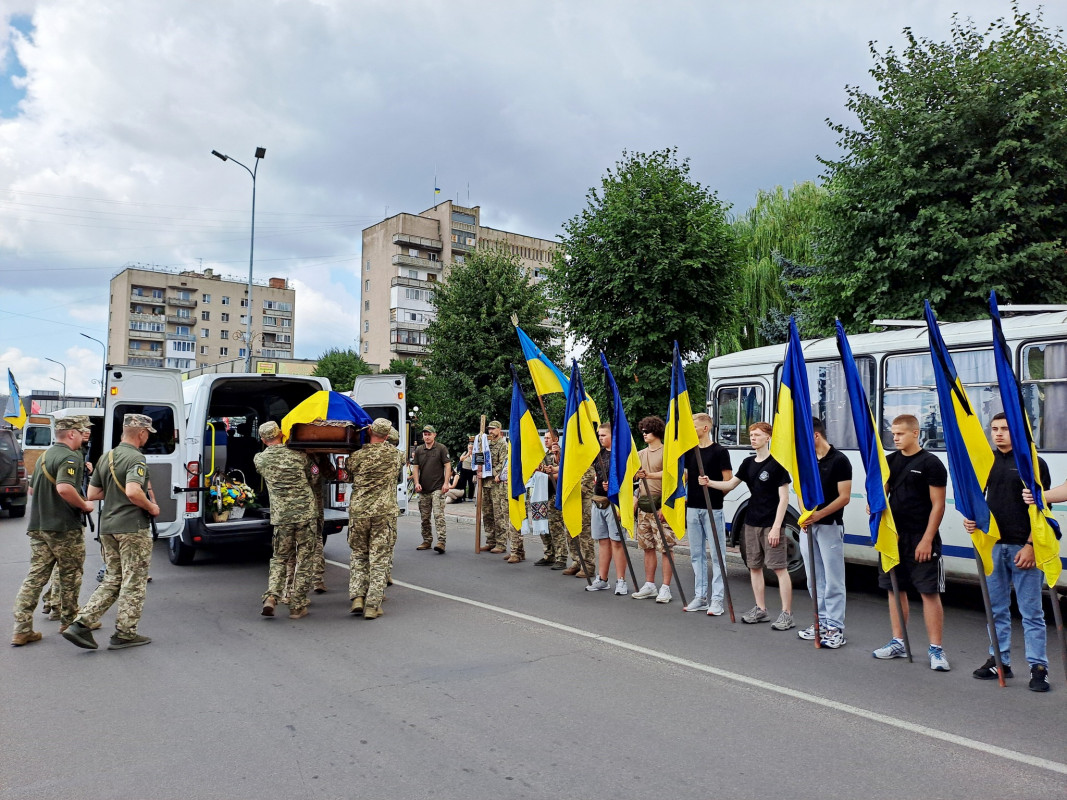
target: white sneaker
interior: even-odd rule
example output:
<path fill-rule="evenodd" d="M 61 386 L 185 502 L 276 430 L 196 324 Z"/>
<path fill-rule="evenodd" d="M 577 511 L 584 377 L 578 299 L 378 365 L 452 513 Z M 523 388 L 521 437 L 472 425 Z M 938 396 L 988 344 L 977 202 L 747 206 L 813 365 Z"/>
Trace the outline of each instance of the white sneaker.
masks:
<path fill-rule="evenodd" d="M 708 608 L 707 615 L 712 616 L 719 616 L 724 614 L 725 609 L 722 600 L 716 598 L 711 601 L 710 607 Z"/>
<path fill-rule="evenodd" d="M 694 597 L 684 609 L 687 612 L 691 612 L 706 611 L 708 608 L 708 600 L 704 597 Z"/>
<path fill-rule="evenodd" d="M 660 587 L 659 593 L 656 598 L 656 603 L 665 604 L 671 601 L 672 597 L 669 585 L 665 584 Z"/>
<path fill-rule="evenodd" d="M 594 592 L 608 589 L 610 586 L 606 580 L 603 580 L 597 576 L 590 585 L 585 587 L 586 591 Z"/>
<path fill-rule="evenodd" d="M 639 590 L 631 595 L 633 599 L 643 599 L 655 597 L 657 593 L 657 588 L 655 584 L 647 581 Z"/>
<path fill-rule="evenodd" d="M 625 579 L 617 579 L 615 586 L 614 594 L 620 596 L 625 596 L 628 592 L 628 588 Z"/>

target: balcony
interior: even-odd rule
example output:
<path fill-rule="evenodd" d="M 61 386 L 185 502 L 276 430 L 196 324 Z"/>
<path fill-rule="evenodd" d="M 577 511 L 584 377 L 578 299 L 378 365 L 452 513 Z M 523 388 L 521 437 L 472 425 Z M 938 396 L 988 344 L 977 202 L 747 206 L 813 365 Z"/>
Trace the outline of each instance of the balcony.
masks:
<path fill-rule="evenodd" d="M 166 315 L 165 320 L 167 323 L 179 325 L 193 325 L 196 320 L 193 316 L 170 315 Z"/>
<path fill-rule="evenodd" d="M 470 253 L 475 252 L 476 246 L 458 242 L 455 242 L 450 245 L 454 252 Z"/>
<path fill-rule="evenodd" d="M 442 270 L 442 264 L 440 261 L 407 255 L 399 254 L 392 257 L 391 263 L 396 266 L 414 267 L 429 270 Z"/>
<path fill-rule="evenodd" d="M 172 306 L 190 308 L 195 308 L 197 305 L 197 301 L 191 299 L 187 300 L 174 296 L 168 295 L 166 298 L 166 304 Z"/>
<path fill-rule="evenodd" d="M 171 333 L 167 332 L 165 336 L 167 341 L 174 341 L 193 342 L 197 341 L 197 337 L 193 335 Z"/>
<path fill-rule="evenodd" d="M 440 283 L 437 281 L 432 281 L 402 277 L 396 277 L 391 279 L 390 283 L 390 287 L 406 287 L 433 290 L 435 290 Z"/>
<path fill-rule="evenodd" d="M 412 331 L 425 331 L 428 327 L 430 323 L 423 322 L 397 321 L 390 322 L 390 333 L 393 334 L 397 331 L 401 330 Z M 391 339 L 395 339 L 395 336 L 391 336 Z"/>
<path fill-rule="evenodd" d="M 130 329 L 128 338 L 131 340 L 139 340 L 162 341 L 164 338 L 164 332 L 151 331 L 131 330 Z"/>
<path fill-rule="evenodd" d="M 421 249 L 441 251 L 443 247 L 443 242 L 438 239 L 432 239 L 404 233 L 398 233 L 393 236 L 392 240 L 393 244 L 401 246 L 417 247 Z"/>
<path fill-rule="evenodd" d="M 390 343 L 390 349 L 397 354 L 402 354 L 423 355 L 429 352 L 429 345 L 411 344 L 399 342 Z"/>
<path fill-rule="evenodd" d="M 477 234 L 477 226 L 471 224 L 460 222 L 454 220 L 450 223 L 452 231 L 461 231 L 473 234 Z"/>
<path fill-rule="evenodd" d="M 129 317 L 131 323 L 132 322 L 164 323 L 165 319 L 164 315 L 131 313 Z"/>
<path fill-rule="evenodd" d="M 163 349 L 158 349 L 154 350 L 145 348 L 135 348 L 131 346 L 128 349 L 128 357 L 135 357 L 162 358 L 163 354 Z"/>
<path fill-rule="evenodd" d="M 132 288 L 130 296 L 132 301 L 161 305 L 165 302 L 162 290 L 158 290 L 158 294 L 153 294 L 153 290 L 148 289 Z"/>

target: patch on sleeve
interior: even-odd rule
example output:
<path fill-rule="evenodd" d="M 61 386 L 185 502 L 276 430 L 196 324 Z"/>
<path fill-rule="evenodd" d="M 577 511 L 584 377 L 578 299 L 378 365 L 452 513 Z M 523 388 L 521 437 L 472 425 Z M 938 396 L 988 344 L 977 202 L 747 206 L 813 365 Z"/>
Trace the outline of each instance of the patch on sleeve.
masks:
<path fill-rule="evenodd" d="M 145 470 L 143 466 L 139 465 L 136 468 L 136 474 L 140 477 L 144 477 L 145 475 Z"/>
<path fill-rule="evenodd" d="M 68 467 L 67 470 L 67 474 L 70 476 L 75 476 L 76 472 L 74 468 L 72 467 Z"/>

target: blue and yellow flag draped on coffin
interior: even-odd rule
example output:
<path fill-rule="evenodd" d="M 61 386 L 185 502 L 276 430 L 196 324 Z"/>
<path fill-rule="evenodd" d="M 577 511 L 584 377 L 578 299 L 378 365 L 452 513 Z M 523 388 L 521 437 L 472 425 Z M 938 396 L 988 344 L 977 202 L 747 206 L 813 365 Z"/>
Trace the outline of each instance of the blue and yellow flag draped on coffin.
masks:
<path fill-rule="evenodd" d="M 613 400 L 612 433 L 612 448 L 610 454 L 608 484 L 607 494 L 610 502 L 617 507 L 623 528 L 632 539 L 635 535 L 634 514 L 634 487 L 635 473 L 640 467 L 636 446 L 625 413 L 619 392 L 604 353 L 600 352 L 600 359 L 605 371 L 605 377 Z"/>
<path fill-rule="evenodd" d="M 1011 437 L 1013 455 L 1021 482 L 1031 493 L 1035 502 L 1027 507 L 1030 520 L 1031 535 L 1036 563 L 1045 575 L 1047 584 L 1054 587 L 1062 570 L 1059 552 L 1060 529 L 1044 498 L 1044 488 L 1041 484 L 1037 452 L 1029 419 L 1026 413 L 1021 389 L 1011 365 L 1010 351 L 1003 333 L 995 292 L 991 292 L 989 302 L 993 331 L 994 353 L 1001 398 Z"/>
<path fill-rule="evenodd" d="M 360 428 L 368 427 L 373 421 L 367 412 L 348 396 L 337 392 L 324 390 L 313 394 L 296 406 L 282 419 L 280 426 L 284 437 L 288 439 L 292 425 L 299 423 L 309 423 L 317 420 L 350 422 Z"/>
<path fill-rule="evenodd" d="M 897 530 L 888 504 L 886 488 L 890 476 L 885 453 L 878 435 L 873 413 L 843 327 L 837 320 L 836 333 L 838 349 L 841 356 L 849 402 L 860 455 L 866 475 L 865 486 L 870 515 L 869 522 L 872 544 L 879 553 L 883 571 L 887 572 L 900 563 Z"/>
<path fill-rule="evenodd" d="M 10 369 L 8 369 L 9 395 L 4 414 L 4 419 L 16 428 L 20 428 L 24 427 L 27 417 L 22 401 L 18 386 Z"/>
<path fill-rule="evenodd" d="M 509 429 L 509 516 L 511 523 L 520 532 L 526 516 L 525 499 L 526 485 L 545 456 L 544 446 L 519 383 L 516 371 L 512 366 L 513 388 Z"/>
<path fill-rule="evenodd" d="M 976 551 L 980 554 L 986 576 L 992 572 L 992 547 L 1000 537 L 996 522 L 989 510 L 984 493 L 994 458 L 986 432 L 978 415 L 969 399 L 939 330 L 936 318 L 928 300 L 924 302 L 924 313 L 928 329 L 930 350 L 940 413 L 953 488 L 954 504 L 966 519 L 974 520 L 977 526 L 971 537 Z"/>
<path fill-rule="evenodd" d="M 684 459 L 686 452 L 698 446 L 699 442 L 695 429 L 689 397 L 677 342 L 674 342 L 670 399 L 666 421 L 663 446 L 662 501 L 661 512 L 679 540 L 686 534 L 686 483 L 684 479 Z"/>
<path fill-rule="evenodd" d="M 556 507 L 561 510 L 564 524 L 572 538 L 578 536 L 582 529 L 581 480 L 601 450 L 593 414 L 594 407 L 585 392 L 577 362 L 573 360 L 561 446 L 561 460 L 556 491 Z"/>
<path fill-rule="evenodd" d="M 814 444 L 810 395 L 805 362 L 798 332 L 794 318 L 790 317 L 788 342 L 782 371 L 776 411 L 774 418 L 770 452 L 777 462 L 790 473 L 800 509 L 799 525 L 804 526 L 812 511 L 824 501 Z"/>

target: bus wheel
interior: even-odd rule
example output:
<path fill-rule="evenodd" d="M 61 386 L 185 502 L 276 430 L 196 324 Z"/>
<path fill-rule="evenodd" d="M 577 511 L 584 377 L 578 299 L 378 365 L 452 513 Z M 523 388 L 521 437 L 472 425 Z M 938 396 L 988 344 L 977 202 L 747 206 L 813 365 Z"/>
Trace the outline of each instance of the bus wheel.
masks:
<path fill-rule="evenodd" d="M 185 544 L 180 535 L 171 536 L 168 542 L 168 554 L 170 562 L 175 565 L 185 566 L 192 564 L 195 557 L 196 549 Z"/>
<path fill-rule="evenodd" d="M 787 517 L 784 526 L 783 534 L 786 538 L 787 556 L 787 566 L 793 587 L 806 588 L 806 572 L 800 548 L 800 529 L 793 517 Z M 778 586 L 777 576 L 772 570 L 764 569 L 765 582 L 772 586 Z M 747 562 L 747 557 L 744 536 L 738 535 L 738 544 L 741 556 Z M 740 528 L 740 524 L 734 527 Z"/>

